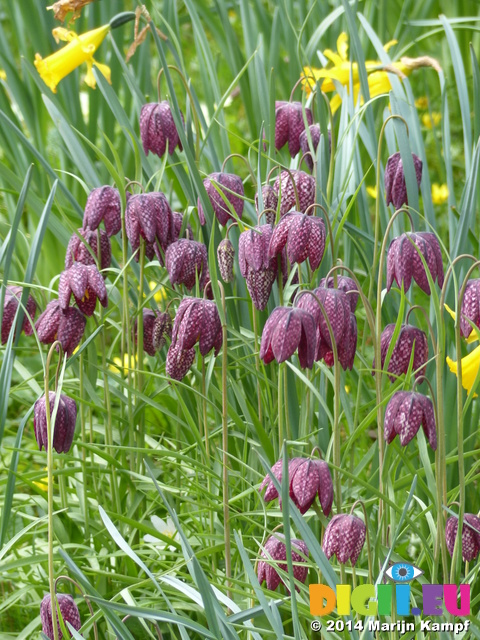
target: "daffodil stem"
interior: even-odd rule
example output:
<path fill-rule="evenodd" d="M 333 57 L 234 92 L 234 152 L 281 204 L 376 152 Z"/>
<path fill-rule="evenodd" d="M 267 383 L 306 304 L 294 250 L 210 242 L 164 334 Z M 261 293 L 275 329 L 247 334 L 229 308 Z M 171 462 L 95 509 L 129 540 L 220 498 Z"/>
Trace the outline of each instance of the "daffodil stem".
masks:
<path fill-rule="evenodd" d="M 137 387 L 139 395 L 143 393 L 143 370 L 144 348 L 144 333 L 143 310 L 144 282 L 145 250 L 145 240 L 140 237 L 140 250 L 139 265 L 140 269 L 139 280 L 139 289 L 137 311 L 137 341 L 136 352 L 137 358 L 136 367 Z M 137 463 L 137 472 L 141 471 L 143 459 L 143 455 L 141 452 L 144 448 L 145 444 L 144 423 L 144 411 L 139 412 L 137 435 L 137 444 L 138 448 Z M 140 396 L 137 402 L 141 403 Z"/>
<path fill-rule="evenodd" d="M 219 283 L 221 291 L 221 295 L 223 311 L 222 330 L 222 342 L 223 346 L 222 363 L 222 439 L 223 461 L 223 505 L 224 527 L 225 551 L 225 570 L 227 586 L 227 595 L 231 598 L 231 589 L 232 585 L 231 580 L 231 546 L 230 527 L 229 504 L 228 479 L 228 396 L 227 375 L 228 361 L 227 338 L 226 307 L 225 292 L 223 287 Z"/>

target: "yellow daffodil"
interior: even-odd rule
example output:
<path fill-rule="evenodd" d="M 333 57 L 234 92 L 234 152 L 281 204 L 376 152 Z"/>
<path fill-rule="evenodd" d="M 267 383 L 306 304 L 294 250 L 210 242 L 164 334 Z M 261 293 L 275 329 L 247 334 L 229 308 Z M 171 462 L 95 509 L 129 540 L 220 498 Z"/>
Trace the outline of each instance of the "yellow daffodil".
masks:
<path fill-rule="evenodd" d="M 416 99 L 414 103 L 416 108 L 420 110 L 426 110 L 428 107 L 428 100 L 426 96 L 423 96 Z"/>
<path fill-rule="evenodd" d="M 438 205 L 444 204 L 448 200 L 449 192 L 448 187 L 445 183 L 441 185 L 437 183 L 432 183 L 432 200 L 433 204 Z"/>
<path fill-rule="evenodd" d="M 476 377 L 480 367 L 480 346 L 478 346 L 466 356 L 461 359 L 462 377 L 462 387 L 467 390 L 468 394 L 472 390 Z M 451 372 L 457 375 L 457 361 L 447 357 L 446 360 L 448 366 Z M 474 394 L 476 398 L 478 394 Z"/>
<path fill-rule="evenodd" d="M 323 53 L 328 60 L 333 63 L 332 67 L 320 69 L 309 67 L 304 67 L 302 84 L 306 92 L 310 94 L 314 82 L 322 79 L 321 90 L 327 93 L 335 90 L 337 81 L 349 90 L 351 78 L 353 85 L 353 99 L 356 103 L 360 90 L 360 79 L 358 66 L 356 62 L 350 63 L 348 56 L 348 35 L 343 31 L 337 40 L 337 53 L 327 48 Z M 388 92 L 392 89 L 388 73 L 394 73 L 402 79 L 408 75 L 413 69 L 422 66 L 431 66 L 437 69 L 441 69 L 436 61 L 428 57 L 414 59 L 403 57 L 399 60 L 386 65 L 379 61 L 366 61 L 365 66 L 368 76 L 369 93 L 371 98 Z M 336 111 L 341 103 L 341 96 L 337 95 L 330 101 L 332 112 Z M 385 52 L 397 41 L 393 40 L 384 45 Z"/>
<path fill-rule="evenodd" d="M 438 126 L 441 121 L 441 117 L 442 117 L 440 112 L 433 112 L 429 113 L 425 113 L 422 117 L 422 123 L 426 129 L 431 129 L 435 126 Z"/>
<path fill-rule="evenodd" d="M 478 335 L 476 330 L 472 330 L 472 331 L 466 340 L 467 343 L 470 344 L 475 342 L 479 340 L 479 335 Z M 454 320 L 456 320 L 456 314 L 447 304 L 443 304 L 446 310 L 453 319 Z"/>
<path fill-rule="evenodd" d="M 6 80 L 7 77 L 6 72 L 2 69 L 0 69 L 0 80 Z"/>
<path fill-rule="evenodd" d="M 157 303 L 158 304 L 164 300 L 166 300 L 167 296 L 165 288 L 163 286 L 159 286 L 161 287 L 156 291 L 154 295 L 154 299 Z M 149 281 L 149 287 L 150 291 L 154 291 L 157 287 L 157 283 L 153 281 Z"/>
<path fill-rule="evenodd" d="M 138 361 L 137 357 L 132 355 L 130 358 L 130 367 L 129 364 L 128 354 L 124 354 L 123 367 L 122 365 L 122 361 L 120 357 L 113 357 L 113 364 L 109 364 L 109 369 L 114 373 L 118 374 L 123 373 L 123 376 L 127 374 L 129 369 L 134 370 Z"/>
<path fill-rule="evenodd" d="M 56 93 L 56 87 L 61 80 L 83 63 L 87 63 L 87 73 L 84 79 L 88 86 L 94 88 L 96 84 L 92 69 L 94 64 L 110 83 L 110 68 L 106 65 L 100 64 L 94 60 L 93 55 L 111 28 L 110 24 L 98 28 L 79 35 L 72 31 L 60 27 L 52 30 L 56 41 L 66 41 L 67 45 L 44 59 L 37 53 L 34 63 L 42 79 L 52 91 Z"/>
<path fill-rule="evenodd" d="M 367 192 L 373 199 L 376 199 L 377 197 L 378 191 L 376 186 L 369 186 L 365 188 Z"/>
<path fill-rule="evenodd" d="M 48 476 L 44 478 L 42 478 L 38 481 L 33 481 L 33 484 L 43 491 L 46 492 L 48 491 Z M 47 471 L 47 467 L 45 467 L 44 470 Z"/>

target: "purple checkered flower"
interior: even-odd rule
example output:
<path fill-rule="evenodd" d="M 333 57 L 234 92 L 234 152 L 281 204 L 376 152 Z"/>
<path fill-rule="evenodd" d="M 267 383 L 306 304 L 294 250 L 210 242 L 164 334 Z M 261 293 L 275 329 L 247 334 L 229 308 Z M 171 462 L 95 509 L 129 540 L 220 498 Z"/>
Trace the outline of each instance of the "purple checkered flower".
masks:
<path fill-rule="evenodd" d="M 388 365 L 388 371 L 390 380 L 394 382 L 397 376 L 407 373 L 412 351 L 414 349 L 413 364 L 413 369 L 416 378 L 425 375 L 426 368 L 426 364 L 428 357 L 428 342 L 426 334 L 416 327 L 409 325 L 402 325 Z M 395 324 L 389 324 L 384 329 L 381 336 L 381 365 L 383 370 L 386 357 L 395 328 Z M 372 366 L 375 370 L 375 359 Z"/>
<path fill-rule="evenodd" d="M 103 307 L 107 307 L 108 303 L 108 298 L 105 283 L 103 278 L 95 265 L 85 265 L 77 262 L 61 273 L 59 283 L 59 295 L 58 299 L 61 309 L 66 310 L 69 306 L 71 295 L 73 294 L 78 307 L 86 316 L 92 316 L 95 309 L 97 297 Z"/>
<path fill-rule="evenodd" d="M 269 257 L 269 247 L 273 232 L 270 224 L 264 224 L 253 229 L 247 230 L 240 234 L 239 241 L 239 265 L 241 274 L 246 280 L 247 287 L 255 307 L 261 311 L 266 308 L 273 284 L 278 272 L 277 257 Z M 282 262 L 284 262 L 284 252 L 282 252 Z M 287 266 L 282 264 L 282 269 Z"/>
<path fill-rule="evenodd" d="M 267 589 L 275 591 L 283 580 L 276 569 L 287 572 L 285 539 L 282 534 L 276 533 L 269 537 L 261 552 L 260 557 L 266 560 L 259 560 L 257 566 L 257 573 L 258 579 L 260 586 L 265 580 Z M 291 558 L 293 563 L 306 563 L 304 556 L 308 557 L 309 553 L 306 545 L 303 541 L 296 539 L 291 539 Z M 293 577 L 304 584 L 308 575 L 308 566 L 301 566 L 298 564 L 294 564 L 293 569 Z"/>
<path fill-rule="evenodd" d="M 347 296 L 348 301 L 349 301 L 352 313 L 354 313 L 356 309 L 359 297 L 359 292 L 355 280 L 346 276 L 338 275 L 337 278 L 337 289 L 343 291 Z M 334 288 L 334 276 L 329 276 L 328 281 L 322 277 L 319 287 Z"/>
<path fill-rule="evenodd" d="M 96 265 L 98 260 L 97 241 L 97 231 L 93 231 L 89 228 L 84 229 L 78 229 L 76 234 L 72 235 L 68 243 L 65 260 L 65 269 L 68 269 L 76 262 L 86 265 Z M 108 269 L 111 264 L 111 246 L 108 234 L 104 231 L 100 229 L 100 248 L 101 270 Z"/>
<path fill-rule="evenodd" d="M 171 337 L 173 324 L 170 316 L 168 312 L 164 312 L 157 315 L 154 322 L 152 334 L 152 343 L 153 347 L 156 351 L 161 350 L 165 346 L 167 337 Z"/>
<path fill-rule="evenodd" d="M 329 560 L 335 554 L 339 563 L 346 564 L 350 559 L 352 566 L 355 566 L 365 542 L 366 534 L 366 527 L 363 521 L 354 515 L 340 514 L 334 516 L 326 528 L 322 546 L 324 552 Z"/>
<path fill-rule="evenodd" d="M 435 415 L 432 400 L 425 395 L 411 391 L 398 391 L 393 395 L 388 404 L 386 409 L 384 423 L 384 438 L 389 445 L 398 434 L 402 446 L 405 446 L 415 437 L 421 425 L 433 450 L 436 450 L 437 444 Z"/>
<path fill-rule="evenodd" d="M 147 155 L 150 151 L 161 158 L 167 149 L 170 155 L 172 155 L 176 147 L 182 150 L 179 134 L 173 117 L 171 107 L 168 101 L 164 100 L 159 103 L 147 103 L 142 106 L 140 116 L 140 133 L 145 154 Z M 182 113 L 180 112 L 181 119 L 184 127 L 184 118 Z"/>
<path fill-rule="evenodd" d="M 405 233 L 393 240 L 389 247 L 387 258 L 387 291 L 391 289 L 394 279 L 400 288 L 403 280 L 405 293 L 408 289 L 413 278 L 425 293 L 430 294 L 430 287 L 424 266 L 416 248 L 417 247 L 425 260 L 433 281 L 437 280 L 440 287 L 443 287 L 444 275 L 442 257 L 440 246 L 434 233 L 424 232 Z"/>
<path fill-rule="evenodd" d="M 57 594 L 56 596 L 62 618 L 66 626 L 67 621 L 77 631 L 81 628 L 82 624 L 78 608 L 71 596 L 66 594 Z M 42 631 L 50 640 L 54 640 L 54 632 L 52 624 L 52 611 L 50 594 L 46 594 L 42 600 L 40 608 L 40 617 L 42 625 Z M 59 640 L 62 640 L 63 636 L 61 629 L 59 620 L 57 620 Z"/>
<path fill-rule="evenodd" d="M 5 291 L 3 313 L 1 327 L 1 341 L 4 345 L 7 341 L 17 312 L 18 306 L 22 296 L 22 286 L 6 286 Z M 28 315 L 34 320 L 36 311 L 36 302 L 30 294 L 25 305 Z M 32 335 L 33 331 L 29 318 L 25 314 L 21 329 L 27 335 Z"/>
<path fill-rule="evenodd" d="M 55 422 L 51 424 L 53 431 L 53 447 L 57 453 L 67 453 L 71 447 L 75 430 L 76 419 L 77 415 L 77 409 L 75 401 L 63 394 L 61 394 L 58 406 Z M 47 417 L 45 395 L 35 402 L 34 409 L 34 430 L 40 452 L 44 446 L 48 450 L 47 423 Z M 52 416 L 54 408 L 56 396 L 55 392 L 49 392 L 49 399 L 50 417 Z"/>
<path fill-rule="evenodd" d="M 195 349 L 193 348 L 185 350 L 181 349 L 177 343 L 176 345 L 170 345 L 167 355 L 166 362 L 166 373 L 173 379 L 178 380 L 182 380 L 188 372 L 194 361 L 195 357 Z"/>
<path fill-rule="evenodd" d="M 279 363 L 283 362 L 289 358 L 298 350 L 298 355 L 301 367 L 313 368 L 316 345 L 316 330 L 314 317 L 309 312 L 296 307 L 289 308 L 285 307 L 277 307 L 268 318 L 263 330 L 259 357 L 267 364 L 275 359 Z"/>
<path fill-rule="evenodd" d="M 314 122 L 311 110 L 303 107 L 301 102 L 295 101 L 291 102 L 283 101 L 275 101 L 275 147 L 278 151 L 288 142 L 289 152 L 292 158 L 296 156 L 300 149 L 300 135 L 305 130 L 304 111 L 307 124 L 310 125 Z"/>
<path fill-rule="evenodd" d="M 202 243 L 186 239 L 180 239 L 169 245 L 165 254 L 165 263 L 169 276 L 171 284 L 183 284 L 190 291 L 195 285 L 197 277 L 199 281 L 200 289 L 204 288 L 205 284 L 210 277 L 208 267 L 208 258 L 206 246 Z"/>
<path fill-rule="evenodd" d="M 464 513 L 464 523 L 462 527 L 462 534 L 461 543 L 463 560 L 469 562 L 475 559 L 478 555 L 480 551 L 480 519 L 476 514 Z M 452 516 L 446 520 L 445 535 L 446 545 L 450 555 L 453 556 L 454 548 L 458 530 L 458 517 Z"/>
<path fill-rule="evenodd" d="M 242 218 L 244 203 L 244 190 L 243 183 L 240 177 L 234 174 L 216 172 L 209 175 L 203 182 L 205 188 L 213 209 L 215 215 L 222 226 L 225 226 L 229 220 L 234 218 L 228 205 L 220 194 L 219 189 L 228 202 L 233 208 L 238 218 Z M 197 204 L 200 223 L 204 225 L 206 221 L 204 211 L 199 197 Z"/>
<path fill-rule="evenodd" d="M 227 238 L 224 238 L 219 244 L 217 248 L 217 258 L 219 270 L 223 281 L 227 283 L 234 281 L 234 273 L 233 269 L 234 263 L 235 250 L 231 241 Z"/>
<path fill-rule="evenodd" d="M 58 301 L 54 300 L 49 303 L 44 311 L 39 317 L 35 325 L 35 327 L 39 341 L 44 344 L 52 344 L 56 339 L 60 342 L 63 350 L 67 356 L 71 355 L 79 344 L 83 336 L 86 324 L 86 318 L 76 307 L 69 307 L 65 310 L 62 309 Z"/>
<path fill-rule="evenodd" d="M 328 464 L 322 460 L 307 458 L 294 458 L 288 461 L 289 494 L 295 504 L 302 514 L 306 513 L 318 496 L 324 515 L 328 517 L 330 513 L 333 501 L 333 484 Z M 269 502 L 280 496 L 268 473 L 260 486 L 260 491 L 266 487 L 264 498 L 265 502 Z M 281 485 L 283 470 L 283 463 L 281 459 L 271 468 L 271 472 Z"/>
<path fill-rule="evenodd" d="M 144 239 L 146 244 L 145 251 L 147 258 L 151 260 L 155 254 L 163 266 L 163 254 L 175 235 L 175 229 L 172 211 L 164 194 L 160 192 L 132 195 L 128 198 L 125 217 L 126 232 L 137 262 L 139 258 L 140 237 Z"/>
<path fill-rule="evenodd" d="M 404 205 L 408 205 L 407 191 L 402 160 L 400 152 L 397 152 L 388 158 L 385 170 L 384 178 L 386 195 L 386 201 L 387 205 L 392 203 L 396 210 Z M 419 157 L 412 153 L 413 160 L 417 183 L 419 188 L 422 175 L 422 162 Z"/>
<path fill-rule="evenodd" d="M 473 328 L 469 321 L 470 321 L 476 326 L 480 328 L 480 279 L 470 279 L 467 283 L 465 290 L 461 308 L 460 326 L 462 335 L 466 338 L 468 338 L 472 332 Z"/>
<path fill-rule="evenodd" d="M 314 158 L 316 158 L 316 154 L 321 135 L 320 125 L 314 124 L 309 127 L 314 156 L 310 149 L 307 130 L 303 131 L 299 138 L 301 150 L 304 155 L 304 159 L 310 171 L 312 171 L 314 166 Z M 329 145 L 331 149 L 331 132 L 328 130 Z"/>
<path fill-rule="evenodd" d="M 153 338 L 154 327 L 157 316 L 156 312 L 147 308 L 143 308 L 143 348 L 146 353 L 151 356 L 154 356 L 157 350 L 154 345 Z M 138 321 L 135 319 L 134 332 L 135 343 L 137 343 L 138 333 Z"/>
<path fill-rule="evenodd" d="M 325 242 L 326 236 L 325 225 L 322 219 L 314 216 L 310 216 L 297 212 L 292 212 L 285 215 L 274 229 L 269 246 L 269 258 L 275 258 L 286 247 L 287 257 L 291 264 L 303 262 L 308 259 L 313 272 L 318 268 L 322 260 L 325 248 Z"/>
<path fill-rule="evenodd" d="M 183 214 L 179 212 L 172 212 L 173 224 L 173 234 L 169 242 L 170 243 L 174 242 L 180 238 L 181 231 L 183 223 Z M 187 223 L 182 237 L 193 238 L 193 232 L 191 227 L 189 223 Z"/>
<path fill-rule="evenodd" d="M 277 209 L 278 199 L 277 191 L 270 185 L 265 185 L 261 188 L 263 203 L 263 211 L 265 211 L 266 223 L 273 225 L 276 217 L 275 213 Z M 255 207 L 258 219 L 262 212 L 259 208 L 259 202 L 258 193 L 255 194 Z"/>
<path fill-rule="evenodd" d="M 84 229 L 89 228 L 92 230 L 96 230 L 103 219 L 105 227 L 106 233 L 110 237 L 118 233 L 121 229 L 121 203 L 120 196 L 117 189 L 109 186 L 103 186 L 92 190 L 87 199 L 84 213 L 83 226 Z"/>
<path fill-rule="evenodd" d="M 304 214 L 310 206 L 315 203 L 315 197 L 316 185 L 315 180 L 312 176 L 301 170 L 294 170 L 286 171 L 281 172 L 275 181 L 273 187 L 277 195 L 280 199 L 280 213 L 282 217 L 293 208 L 296 210 L 297 204 L 295 194 L 295 187 L 297 191 L 299 202 L 299 211 Z"/>

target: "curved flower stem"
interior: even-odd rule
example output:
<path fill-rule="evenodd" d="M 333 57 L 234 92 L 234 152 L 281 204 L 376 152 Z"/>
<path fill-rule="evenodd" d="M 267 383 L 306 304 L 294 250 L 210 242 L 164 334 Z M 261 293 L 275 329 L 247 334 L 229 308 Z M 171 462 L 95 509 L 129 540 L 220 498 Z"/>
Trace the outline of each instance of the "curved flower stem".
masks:
<path fill-rule="evenodd" d="M 281 196 L 281 174 L 284 170 L 289 176 L 293 187 L 295 198 L 296 206 L 296 210 L 300 212 L 300 204 L 298 190 L 294 180 L 292 172 L 286 167 L 282 167 L 281 165 L 277 165 L 271 169 L 267 176 L 266 184 L 268 184 L 272 173 L 277 170 L 280 170 L 279 179 L 279 195 Z"/>
<path fill-rule="evenodd" d="M 128 180 L 125 186 L 125 190 L 126 190 L 132 185 L 137 185 L 141 190 L 143 194 L 144 192 L 144 187 L 141 182 L 140 182 L 136 180 Z"/>
<path fill-rule="evenodd" d="M 94 612 L 89 598 L 83 591 L 78 583 L 74 580 L 68 576 L 64 575 L 59 575 L 55 580 L 55 594 L 57 591 L 57 586 L 60 581 L 67 581 L 74 585 L 78 590 L 81 594 L 85 601 L 88 607 L 92 620 L 94 617 Z M 93 620 L 93 624 L 94 634 L 95 640 L 98 640 L 98 632 L 97 625 L 95 620 Z"/>
<path fill-rule="evenodd" d="M 57 366 L 56 381 L 58 383 L 58 374 L 63 356 L 63 351 L 61 343 L 57 340 L 51 346 L 48 353 L 45 369 L 44 383 L 47 435 L 47 464 L 48 486 L 48 496 L 47 500 L 48 508 L 48 562 L 49 584 L 53 633 L 54 633 L 54 640 L 59 640 L 57 619 L 54 572 L 53 541 L 54 536 L 53 519 L 53 456 L 53 431 L 51 421 L 49 390 L 49 371 L 52 358 L 57 347 L 59 350 L 59 361 Z"/>
<path fill-rule="evenodd" d="M 199 120 L 192 94 L 188 83 L 184 75 L 180 69 L 174 65 L 167 65 L 168 69 L 176 71 L 179 75 L 190 100 L 196 135 L 195 155 L 197 163 L 200 157 L 201 129 Z M 161 101 L 160 82 L 164 69 L 161 68 L 157 77 L 157 93 L 159 102 Z"/>
<path fill-rule="evenodd" d="M 373 585 L 373 565 L 371 551 L 370 539 L 369 532 L 368 519 L 365 505 L 362 500 L 356 500 L 353 504 L 350 510 L 350 514 L 351 516 L 356 505 L 360 504 L 362 508 L 364 514 L 364 518 L 366 530 L 366 539 L 368 559 L 368 569 L 369 583 Z"/>
<path fill-rule="evenodd" d="M 253 184 L 255 188 L 257 184 L 257 181 L 254 173 L 250 165 L 250 164 L 245 157 L 238 153 L 232 153 L 226 157 L 222 163 L 221 172 L 225 172 L 224 171 L 225 166 L 228 161 L 229 160 L 234 157 L 240 158 L 245 164 L 252 179 L 252 184 Z"/>

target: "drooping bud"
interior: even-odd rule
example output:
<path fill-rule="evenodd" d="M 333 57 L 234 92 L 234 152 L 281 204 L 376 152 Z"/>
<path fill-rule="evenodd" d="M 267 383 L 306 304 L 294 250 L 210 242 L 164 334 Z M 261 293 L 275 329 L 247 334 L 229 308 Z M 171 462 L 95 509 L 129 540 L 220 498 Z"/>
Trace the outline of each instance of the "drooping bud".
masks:
<path fill-rule="evenodd" d="M 407 189 L 405 179 L 403 165 L 400 152 L 397 152 L 388 158 L 385 170 L 384 178 L 386 195 L 386 205 L 393 204 L 396 210 L 404 205 L 408 205 Z M 422 162 L 419 157 L 412 153 L 413 160 L 418 188 L 420 185 L 422 174 Z"/>
<path fill-rule="evenodd" d="M 21 286 L 6 286 L 5 292 L 3 313 L 1 327 L 1 341 L 3 345 L 7 342 L 17 311 L 19 303 L 21 299 L 23 290 Z M 36 303 L 32 296 L 29 294 L 26 305 L 26 311 L 33 321 L 36 311 Z M 27 335 L 32 335 L 33 331 L 29 318 L 25 314 L 21 329 Z"/>
<path fill-rule="evenodd" d="M 267 588 L 272 591 L 276 590 L 283 580 L 282 576 L 277 572 L 276 565 L 271 561 L 282 562 L 282 564 L 278 564 L 278 569 L 282 571 L 288 571 L 286 560 L 286 550 L 285 539 L 282 534 L 276 533 L 268 538 L 260 555 L 264 560 L 260 560 L 257 565 L 257 574 L 259 583 L 262 584 L 265 580 Z M 296 539 L 291 539 L 291 557 L 293 564 L 293 577 L 302 583 L 305 583 L 308 573 L 308 566 L 302 566 L 296 563 L 306 563 L 304 556 L 308 557 L 309 553 L 307 546 L 303 541 Z"/>
<path fill-rule="evenodd" d="M 322 547 L 324 552 L 328 559 L 335 554 L 339 563 L 346 564 L 350 559 L 352 566 L 355 566 L 365 542 L 366 532 L 366 527 L 363 521 L 354 515 L 340 514 L 334 516 L 328 525 L 325 531 Z"/>
<path fill-rule="evenodd" d="M 310 175 L 303 171 L 297 170 L 292 170 L 288 171 L 282 171 L 275 181 L 273 187 L 277 195 L 280 199 L 280 213 L 283 216 L 293 208 L 297 211 L 297 203 L 296 201 L 295 188 L 298 195 L 298 211 L 305 213 L 310 206 L 315 203 L 315 196 L 316 186 L 315 179 Z"/>
<path fill-rule="evenodd" d="M 233 270 L 235 251 L 232 243 L 227 237 L 219 243 L 217 250 L 217 258 L 219 270 L 223 281 L 227 283 L 234 281 L 234 274 Z"/>
<path fill-rule="evenodd" d="M 121 203 L 120 196 L 117 189 L 109 186 L 103 186 L 92 190 L 87 199 L 84 215 L 83 224 L 83 229 L 90 228 L 92 231 L 97 229 L 103 219 L 106 232 L 109 237 L 118 233 L 121 229 Z"/>
<path fill-rule="evenodd" d="M 58 339 L 66 356 L 70 357 L 79 344 L 84 334 L 86 323 L 86 318 L 76 307 L 69 307 L 65 310 L 62 309 L 58 301 L 54 300 L 49 303 L 44 311 L 39 317 L 35 325 L 35 327 L 39 341 L 44 344 L 51 344 Z"/>
<path fill-rule="evenodd" d="M 476 558 L 480 551 L 480 519 L 476 514 L 464 513 L 464 523 L 462 527 L 462 534 L 461 543 L 463 560 L 470 562 Z M 450 555 L 453 556 L 454 548 L 458 530 L 458 518 L 454 516 L 447 519 L 445 530 L 446 545 Z"/>
<path fill-rule="evenodd" d="M 161 350 L 165 346 L 167 337 L 171 337 L 172 333 L 172 329 L 173 325 L 171 317 L 168 312 L 163 312 L 158 315 L 155 319 L 153 327 L 152 339 L 152 343 L 155 350 Z"/>
<path fill-rule="evenodd" d="M 414 349 L 413 364 L 413 369 L 416 378 L 425 374 L 426 364 L 428 357 L 428 342 L 427 337 L 423 331 L 411 325 L 402 325 L 388 365 L 388 371 L 390 380 L 394 382 L 397 376 L 407 373 L 412 351 Z M 395 324 L 389 324 L 384 329 L 381 336 L 381 366 L 383 368 L 395 328 Z M 375 359 L 372 366 L 375 370 Z"/>
<path fill-rule="evenodd" d="M 241 219 L 244 206 L 244 189 L 242 180 L 238 175 L 221 172 L 216 172 L 209 175 L 203 182 L 205 188 L 213 209 L 214 213 L 221 225 L 225 226 L 230 219 L 234 219 L 228 205 L 224 199 L 225 198 L 233 208 L 237 216 Z M 199 197 L 198 202 L 198 213 L 200 222 L 203 226 L 206 221 L 204 211 Z M 223 198 L 220 194 L 219 191 L 223 194 Z"/>
<path fill-rule="evenodd" d="M 393 240 L 389 247 L 387 257 L 387 291 L 391 289 L 394 279 L 400 288 L 403 280 L 405 293 L 410 288 L 412 277 L 426 294 L 430 294 L 430 288 L 425 268 L 416 248 L 418 248 L 426 263 L 433 281 L 437 280 L 439 287 L 443 287 L 444 276 L 442 256 L 439 243 L 434 233 L 419 232 L 415 233 L 405 233 Z"/>
<path fill-rule="evenodd" d="M 81 628 L 82 624 L 78 608 L 71 596 L 67 594 L 57 594 L 56 597 L 61 615 L 66 626 L 67 621 L 77 631 Z M 40 617 L 42 625 L 42 631 L 50 640 L 54 640 L 54 630 L 52 624 L 52 611 L 50 594 L 46 594 L 42 600 L 40 608 Z M 59 640 L 62 640 L 63 636 L 61 629 L 59 620 L 57 618 L 58 632 Z"/>
<path fill-rule="evenodd" d="M 53 447 L 57 453 L 66 453 L 70 450 L 74 436 L 77 413 L 77 409 L 75 401 L 63 394 L 61 394 L 56 415 L 55 422 L 50 424 L 53 431 Z M 47 411 L 46 407 L 45 396 L 43 396 L 35 402 L 34 409 L 34 427 L 35 435 L 40 452 L 44 446 L 48 450 L 47 421 Z M 55 392 L 49 392 L 49 401 L 50 417 L 52 416 L 54 408 L 56 396 Z"/>
<path fill-rule="evenodd" d="M 307 124 L 310 125 L 314 122 L 311 110 L 303 107 L 302 103 L 297 101 L 290 102 L 284 101 L 276 101 L 275 106 L 275 147 L 278 151 L 288 142 L 289 152 L 292 158 L 296 156 L 300 149 L 300 135 L 305 130 L 304 111 Z"/>
<path fill-rule="evenodd" d="M 385 412 L 384 427 L 384 436 L 387 443 L 391 443 L 398 434 L 401 446 L 405 446 L 415 437 L 421 425 L 433 450 L 436 450 L 437 444 L 435 415 L 432 401 L 425 395 L 411 391 L 398 391 L 393 395 L 388 404 Z"/>
<path fill-rule="evenodd" d="M 172 114 L 171 107 L 168 101 L 164 100 L 159 103 L 147 103 L 142 106 L 140 116 L 140 133 L 145 154 L 147 155 L 150 151 L 161 158 L 167 149 L 170 155 L 172 155 L 176 147 L 182 150 L 179 134 Z M 184 118 L 182 113 L 180 112 L 183 125 L 184 125 Z"/>
<path fill-rule="evenodd" d="M 65 261 L 65 269 L 69 269 L 75 261 L 85 265 L 96 265 L 98 260 L 97 241 L 97 231 L 93 231 L 89 228 L 77 230 L 77 234 L 72 235 L 67 246 Z M 111 246 L 108 234 L 104 231 L 100 229 L 100 246 L 101 270 L 109 268 L 111 264 Z"/>

